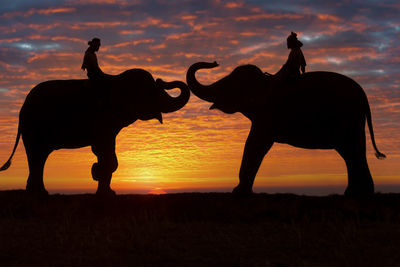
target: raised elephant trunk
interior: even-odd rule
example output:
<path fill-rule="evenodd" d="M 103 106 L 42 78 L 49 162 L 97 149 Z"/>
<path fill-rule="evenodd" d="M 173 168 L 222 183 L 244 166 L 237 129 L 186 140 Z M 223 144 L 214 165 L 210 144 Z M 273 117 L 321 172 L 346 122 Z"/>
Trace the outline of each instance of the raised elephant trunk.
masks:
<path fill-rule="evenodd" d="M 218 67 L 216 66 L 220 66 L 214 61 L 213 63 L 203 62 L 194 63 L 194 64 L 190 66 L 187 72 L 186 79 L 187 79 L 187 83 L 192 93 L 201 99 L 210 102 L 215 102 L 216 92 L 216 85 L 215 83 L 207 86 L 200 84 L 197 80 L 195 76 L 195 72 L 200 69 L 208 69 Z"/>
<path fill-rule="evenodd" d="M 160 100 L 161 110 L 159 110 L 163 113 L 169 113 L 174 112 L 184 107 L 188 101 L 190 97 L 190 92 L 188 87 L 185 83 L 180 81 L 166 82 L 161 79 L 156 79 L 156 83 L 161 92 Z M 165 90 L 173 89 L 175 88 L 179 88 L 181 92 L 179 96 L 175 97 L 170 96 L 169 94 L 164 91 Z"/>

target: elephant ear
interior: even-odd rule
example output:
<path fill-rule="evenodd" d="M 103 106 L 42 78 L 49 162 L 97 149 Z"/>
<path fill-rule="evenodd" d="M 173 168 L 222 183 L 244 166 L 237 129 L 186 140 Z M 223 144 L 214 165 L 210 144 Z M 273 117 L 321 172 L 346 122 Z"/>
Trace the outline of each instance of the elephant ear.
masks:
<path fill-rule="evenodd" d="M 235 95 L 234 95 L 232 91 L 229 95 L 223 95 L 225 96 L 217 95 L 215 98 L 215 102 L 210 106 L 209 110 L 216 109 L 220 110 L 223 112 L 228 114 L 232 114 L 241 111 L 241 107 L 248 101 L 242 101 L 244 100 L 239 97 Z"/>

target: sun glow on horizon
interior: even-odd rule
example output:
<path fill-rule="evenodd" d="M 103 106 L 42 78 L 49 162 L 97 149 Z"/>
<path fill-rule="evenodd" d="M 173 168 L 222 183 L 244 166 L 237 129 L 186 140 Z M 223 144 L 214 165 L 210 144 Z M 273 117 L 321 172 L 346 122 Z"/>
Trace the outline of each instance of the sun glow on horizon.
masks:
<path fill-rule="evenodd" d="M 159 195 L 167 194 L 165 191 L 158 187 L 157 188 L 153 188 L 152 190 L 148 192 L 148 194 Z"/>

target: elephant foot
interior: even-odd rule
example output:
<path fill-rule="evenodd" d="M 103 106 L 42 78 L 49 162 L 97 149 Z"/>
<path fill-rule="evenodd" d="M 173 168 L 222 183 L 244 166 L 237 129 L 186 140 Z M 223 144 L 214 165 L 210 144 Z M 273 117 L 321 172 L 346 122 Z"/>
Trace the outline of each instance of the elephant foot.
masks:
<path fill-rule="evenodd" d="M 36 187 L 28 185 L 27 184 L 26 191 L 27 193 L 31 195 L 40 196 L 44 196 L 44 197 L 49 195 L 47 190 L 43 187 Z"/>
<path fill-rule="evenodd" d="M 234 188 L 232 192 L 235 196 L 242 197 L 251 196 L 253 194 L 252 187 L 246 186 L 244 186 L 240 184 Z"/>
<path fill-rule="evenodd" d="M 369 186 L 370 187 L 363 187 L 357 186 L 359 187 L 347 187 L 344 193 L 345 196 L 348 197 L 369 197 L 373 195 L 374 193 L 374 188 Z"/>
<path fill-rule="evenodd" d="M 96 195 L 102 197 L 112 197 L 116 196 L 116 195 L 115 191 L 110 188 L 106 189 L 104 189 L 98 188 L 96 192 Z"/>

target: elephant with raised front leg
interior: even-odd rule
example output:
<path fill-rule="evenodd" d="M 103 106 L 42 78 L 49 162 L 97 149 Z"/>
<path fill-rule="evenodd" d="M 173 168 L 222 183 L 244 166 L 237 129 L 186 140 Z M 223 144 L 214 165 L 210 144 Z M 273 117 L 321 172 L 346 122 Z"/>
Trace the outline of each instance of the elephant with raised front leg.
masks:
<path fill-rule="evenodd" d="M 94 180 L 98 181 L 97 194 L 114 194 L 110 187 L 112 173 L 117 169 L 118 163 L 115 151 L 115 139 L 121 129 L 128 126 L 138 120 L 149 120 L 155 118 L 162 122 L 162 114 L 176 111 L 185 106 L 189 99 L 190 92 L 186 84 L 179 81 L 165 82 L 160 79 L 155 80 L 149 72 L 141 69 L 132 69 L 115 76 L 108 76 L 102 88 L 92 88 L 99 83 L 93 83 L 89 80 L 56 80 L 43 82 L 34 87 L 27 96 L 19 115 L 19 121 L 18 132 L 14 148 L 8 161 L 1 167 L 0 171 L 6 170 L 10 165 L 21 136 L 24 143 L 29 167 L 29 175 L 26 187 L 27 191 L 42 194 L 47 194 L 43 181 L 43 170 L 47 157 L 52 151 L 64 148 L 77 148 L 90 146 L 98 161 L 92 165 L 92 175 Z M 180 96 L 172 97 L 164 90 L 180 88 Z"/>
<path fill-rule="evenodd" d="M 335 149 L 344 159 L 347 167 L 348 175 L 348 185 L 345 195 L 368 195 L 374 193 L 374 186 L 367 162 L 366 151 L 365 122 L 367 121 L 373 146 L 379 159 L 386 157 L 377 148 L 375 143 L 371 117 L 371 113 L 367 97 L 360 85 L 348 77 L 332 72 L 309 72 L 302 75 L 295 81 L 285 82 L 277 82 L 273 76 L 267 76 L 257 67 L 253 65 L 245 65 L 237 67 L 232 73 L 210 85 L 203 85 L 196 80 L 195 73 L 201 69 L 208 69 L 218 67 L 217 63 L 198 62 L 189 67 L 187 74 L 187 83 L 193 94 L 202 99 L 213 103 L 210 109 L 218 109 L 226 113 L 240 112 L 252 121 L 251 129 L 245 145 L 239 176 L 239 184 L 232 192 L 240 194 L 251 194 L 254 180 L 263 158 L 275 142 L 289 144 L 296 147 L 312 149 Z"/>

